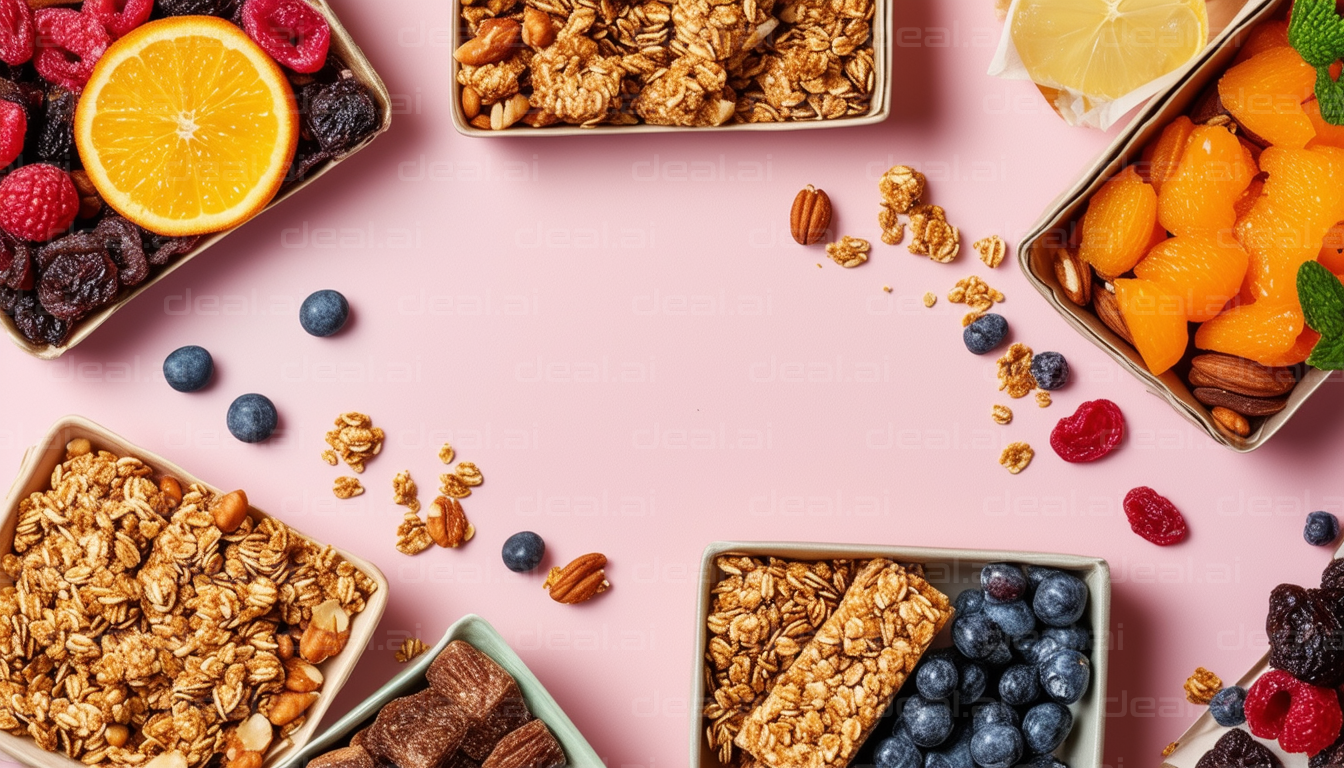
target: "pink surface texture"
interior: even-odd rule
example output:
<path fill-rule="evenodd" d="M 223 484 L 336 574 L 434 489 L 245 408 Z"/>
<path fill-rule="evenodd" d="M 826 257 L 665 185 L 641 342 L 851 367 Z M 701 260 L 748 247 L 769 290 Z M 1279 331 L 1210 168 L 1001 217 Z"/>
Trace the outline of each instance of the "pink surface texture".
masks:
<path fill-rule="evenodd" d="M 393 584 L 382 626 L 330 717 L 363 699 L 398 670 L 393 651 L 407 635 L 431 642 L 459 615 L 478 612 L 502 631 L 612 768 L 685 766 L 699 555 L 715 539 L 795 540 L 1055 551 L 1106 557 L 1114 574 L 1106 765 L 1151 765 L 1201 711 L 1183 700 L 1182 681 L 1200 664 L 1233 681 L 1262 656 L 1268 591 L 1279 582 L 1314 583 L 1331 552 L 1302 542 L 1302 521 L 1311 509 L 1344 513 L 1339 466 L 1344 437 L 1338 386 L 1326 386 L 1268 447 L 1245 457 L 1219 447 L 1073 331 L 1026 284 L 1015 257 L 988 271 L 968 245 L 995 232 L 1013 244 L 1112 136 L 1064 126 L 1030 85 L 985 76 L 1000 29 L 989 0 L 897 0 L 894 116 L 879 127 L 803 132 L 465 140 L 449 127 L 449 3 L 427 0 L 378 3 L 338 0 L 333 5 L 392 89 L 398 110 L 391 132 L 302 194 L 263 216 L 145 294 L 64 359 L 47 363 L 3 350 L 0 482 L 9 483 L 24 451 L 66 412 L 87 416 L 224 487 L 244 487 L 255 505 L 378 563 Z M 1043 411 L 1031 399 L 1015 401 L 1012 425 L 996 426 L 994 356 L 973 357 L 961 344 L 962 307 L 945 300 L 954 281 L 975 273 L 1003 292 L 1013 340 L 1067 356 L 1075 378 Z M 487 478 L 463 505 L 479 532 L 466 547 L 406 557 L 393 548 L 402 510 L 392 504 L 391 476 L 409 468 L 430 502 L 445 440 Z M 929 176 L 929 196 L 962 231 L 963 256 L 948 266 L 879 243 L 877 178 L 893 163 L 913 164 Z M 550 602 L 538 574 L 514 575 L 500 563 L 500 544 L 518 530 L 536 530 L 548 543 L 547 567 L 594 550 L 608 555 L 611 592 L 577 608 Z M 1094 465 L 1066 465 L 1048 447 L 1049 430 L 1083 401 L 1106 397 L 1123 407 L 1131 434 L 1119 452 Z M 848 271 L 789 239 L 786 214 L 795 192 L 811 182 L 832 196 L 836 231 L 874 241 L 871 261 Z M 330 491 L 339 471 L 319 459 L 332 418 L 348 409 L 370 413 L 389 440 L 361 478 L 369 492 L 341 502 Z M 1186 543 L 1160 550 L 1131 533 L 1119 503 L 1135 485 L 1154 486 L 1184 510 L 1192 532 Z M 224 430 L 226 406 L 244 392 L 266 393 L 281 410 L 281 433 L 263 445 L 242 445 Z M 205 345 L 218 364 L 214 385 L 199 394 L 176 394 L 161 379 L 162 358 L 183 344 Z M 344 291 L 354 308 L 350 328 L 329 340 L 307 336 L 296 321 L 299 302 L 323 287 Z M 1035 463 L 1015 477 L 997 464 L 1001 447 L 1019 439 L 1037 448 Z"/>

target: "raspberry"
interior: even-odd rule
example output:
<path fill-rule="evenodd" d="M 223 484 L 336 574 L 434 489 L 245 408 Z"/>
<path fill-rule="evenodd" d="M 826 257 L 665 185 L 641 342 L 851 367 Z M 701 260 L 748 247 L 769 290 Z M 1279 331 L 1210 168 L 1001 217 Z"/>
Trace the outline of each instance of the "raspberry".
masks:
<path fill-rule="evenodd" d="M 303 0 L 247 0 L 242 11 L 243 27 L 251 39 L 281 64 L 296 72 L 311 73 L 319 71 L 325 64 L 330 42 L 330 29 L 324 17 Z"/>
<path fill-rule="evenodd" d="M 25 0 L 0 0 L 0 61 L 13 66 L 22 64 L 32 59 L 35 43 L 35 30 L 32 11 Z"/>
<path fill-rule="evenodd" d="M 1340 734 L 1344 719 L 1337 694 L 1333 690 L 1305 684 L 1283 670 L 1271 670 L 1258 679 L 1249 689 L 1244 707 L 1247 724 L 1255 736 L 1267 739 L 1277 738 L 1281 747 L 1289 753 L 1314 754 L 1330 746 Z"/>
<path fill-rule="evenodd" d="M 1145 539 L 1159 546 L 1166 546 L 1183 541 L 1187 533 L 1186 522 L 1178 509 L 1167 499 L 1148 487 L 1139 487 L 1130 491 L 1123 500 L 1123 507 L 1133 531 Z"/>
<path fill-rule="evenodd" d="M 80 90 L 87 81 L 95 65 L 111 43 L 111 37 L 95 17 L 65 8 L 45 8 L 33 14 L 39 43 L 34 65 L 40 75 L 49 82 L 73 90 Z"/>
<path fill-rule="evenodd" d="M 153 0 L 85 0 L 82 8 L 82 12 L 93 17 L 115 38 L 121 37 L 147 21 L 153 9 Z"/>
<path fill-rule="evenodd" d="M 22 107 L 10 101 L 0 100 L 0 167 L 8 166 L 16 160 L 23 151 L 27 131 L 27 115 Z"/>
<path fill-rule="evenodd" d="M 79 201 L 77 191 L 68 174 L 54 166 L 43 164 L 32 164 L 17 169 L 0 181 L 0 228 L 21 239 L 38 242 L 46 241 L 70 227 L 78 213 Z"/>

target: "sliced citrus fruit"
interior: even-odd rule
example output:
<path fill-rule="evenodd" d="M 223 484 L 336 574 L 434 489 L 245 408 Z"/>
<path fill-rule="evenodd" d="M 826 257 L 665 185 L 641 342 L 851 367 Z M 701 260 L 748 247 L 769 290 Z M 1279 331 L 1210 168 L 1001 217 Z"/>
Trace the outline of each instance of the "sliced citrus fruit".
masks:
<path fill-rule="evenodd" d="M 1144 182 L 1132 164 L 1107 181 L 1091 198 L 1081 224 L 1080 257 L 1104 276 L 1116 277 L 1129 271 L 1143 256 L 1149 246 L 1157 237 L 1157 196 L 1151 185 Z"/>
<path fill-rule="evenodd" d="M 1205 0 L 1019 0 L 1011 22 L 1011 36 L 1018 54 L 1033 81 L 1043 85 L 1075 91 L 1093 99 L 1113 100 L 1180 67 L 1202 51 L 1208 40 L 1208 22 Z"/>
<path fill-rule="evenodd" d="M 1143 279 L 1119 279 L 1114 282 L 1116 300 L 1122 316 L 1138 350 L 1150 372 L 1156 375 L 1162 374 L 1182 359 L 1189 344 L 1190 338 L 1184 303 L 1180 298 L 1172 295 L 1162 286 L 1152 281 Z"/>
<path fill-rule="evenodd" d="M 234 227 L 262 210 L 278 191 L 291 163 L 298 142 L 297 114 L 292 90 L 279 66 L 239 28 L 217 17 L 179 16 L 144 24 L 112 45 L 97 64 L 80 98 L 73 132 L 83 165 L 104 201 L 131 221 L 157 234 L 186 237 Z"/>

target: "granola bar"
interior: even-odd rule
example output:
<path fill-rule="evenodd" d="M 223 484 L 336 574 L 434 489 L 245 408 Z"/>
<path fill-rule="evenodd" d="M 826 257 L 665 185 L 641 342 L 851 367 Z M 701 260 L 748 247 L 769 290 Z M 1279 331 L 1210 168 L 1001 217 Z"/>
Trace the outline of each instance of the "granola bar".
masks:
<path fill-rule="evenodd" d="M 734 743 L 766 765 L 793 768 L 845 768 L 866 739 L 927 647 L 953 614 L 949 599 L 918 575 L 886 559 L 872 560 L 857 576 L 838 607 L 794 662 L 779 678 L 767 698 L 748 715 Z"/>

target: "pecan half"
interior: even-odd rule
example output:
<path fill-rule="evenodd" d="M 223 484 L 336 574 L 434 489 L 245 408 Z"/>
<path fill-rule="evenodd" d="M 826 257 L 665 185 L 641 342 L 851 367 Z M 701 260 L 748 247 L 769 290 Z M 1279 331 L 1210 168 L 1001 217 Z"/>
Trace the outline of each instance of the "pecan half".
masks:
<path fill-rule="evenodd" d="M 792 205 L 790 216 L 790 228 L 792 236 L 799 244 L 810 245 L 820 242 L 826 237 L 832 217 L 832 204 L 826 192 L 809 185 L 797 194 Z"/>
<path fill-rule="evenodd" d="M 434 501 L 429 512 L 426 527 L 431 539 L 441 547 L 455 548 L 474 537 L 475 530 L 473 525 L 468 521 L 461 505 L 456 499 L 440 495 Z"/>
<path fill-rule="evenodd" d="M 565 604 L 574 604 L 584 602 L 607 590 L 611 586 L 606 579 L 604 569 L 608 558 L 599 553 L 591 553 L 579 557 L 562 568 L 554 566 L 550 571 L 544 584 L 553 600 Z"/>

